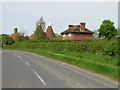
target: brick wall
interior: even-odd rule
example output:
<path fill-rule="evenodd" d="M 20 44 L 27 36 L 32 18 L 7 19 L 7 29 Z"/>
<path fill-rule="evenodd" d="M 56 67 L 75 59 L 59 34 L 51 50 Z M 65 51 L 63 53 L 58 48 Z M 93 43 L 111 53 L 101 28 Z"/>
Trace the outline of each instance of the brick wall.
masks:
<path fill-rule="evenodd" d="M 92 37 L 93 39 L 92 34 L 74 34 L 74 40 L 78 40 L 87 39 L 92 39 Z"/>
<path fill-rule="evenodd" d="M 71 36 L 67 36 L 69 35 L 67 33 L 65 37 L 62 36 L 62 39 L 65 40 L 77 40 L 88 39 L 92 39 L 93 38 L 92 34 L 71 34 Z"/>

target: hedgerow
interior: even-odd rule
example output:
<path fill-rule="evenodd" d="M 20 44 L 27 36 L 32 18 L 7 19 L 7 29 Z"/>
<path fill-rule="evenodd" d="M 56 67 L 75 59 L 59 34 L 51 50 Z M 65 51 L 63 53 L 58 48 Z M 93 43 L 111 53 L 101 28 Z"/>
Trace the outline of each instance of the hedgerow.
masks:
<path fill-rule="evenodd" d="M 49 49 L 58 51 L 69 52 L 73 52 L 71 51 L 78 52 L 89 52 L 95 54 L 99 54 L 113 56 L 117 56 L 118 54 L 118 41 L 116 40 L 106 41 L 108 40 L 95 39 L 97 40 L 92 40 L 76 41 L 62 41 L 60 40 L 56 41 L 58 40 L 54 41 L 55 40 L 47 41 L 49 40 L 43 41 L 26 41 L 18 42 L 10 46 L 8 46 L 6 47 L 13 48 L 25 48 L 34 49 L 38 48 L 43 49 Z"/>

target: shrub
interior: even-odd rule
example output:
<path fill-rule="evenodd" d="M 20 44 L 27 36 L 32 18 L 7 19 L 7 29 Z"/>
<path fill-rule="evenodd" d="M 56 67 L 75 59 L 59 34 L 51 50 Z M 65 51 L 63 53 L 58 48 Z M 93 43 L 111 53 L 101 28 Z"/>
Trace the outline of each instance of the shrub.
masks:
<path fill-rule="evenodd" d="M 13 47 L 19 48 L 38 49 L 36 48 L 44 49 L 48 49 L 57 51 L 68 52 L 87 52 L 95 54 L 107 55 L 112 56 L 117 56 L 118 54 L 118 41 L 116 40 L 111 40 L 111 41 L 96 39 L 98 40 L 86 40 L 78 42 L 70 41 L 53 40 L 47 41 L 49 40 L 43 40 L 45 41 L 41 40 L 37 41 L 33 40 L 18 42 L 11 46 L 11 47 L 15 48 Z"/>

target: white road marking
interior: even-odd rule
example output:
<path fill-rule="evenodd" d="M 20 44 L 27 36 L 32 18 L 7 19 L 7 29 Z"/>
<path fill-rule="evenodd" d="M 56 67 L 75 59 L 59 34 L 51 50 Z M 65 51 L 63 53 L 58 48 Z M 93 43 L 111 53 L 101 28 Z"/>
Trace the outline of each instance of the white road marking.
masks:
<path fill-rule="evenodd" d="M 16 53 L 13 55 L 18 55 Z"/>
<path fill-rule="evenodd" d="M 19 56 L 16 56 L 21 59 L 23 59 Z"/>
<path fill-rule="evenodd" d="M 30 65 L 26 60 L 26 64 L 29 66 Z"/>
<path fill-rule="evenodd" d="M 46 85 L 45 81 L 44 81 L 34 69 L 31 70 L 37 75 L 37 76 L 41 81 L 43 84 L 44 85 Z"/>

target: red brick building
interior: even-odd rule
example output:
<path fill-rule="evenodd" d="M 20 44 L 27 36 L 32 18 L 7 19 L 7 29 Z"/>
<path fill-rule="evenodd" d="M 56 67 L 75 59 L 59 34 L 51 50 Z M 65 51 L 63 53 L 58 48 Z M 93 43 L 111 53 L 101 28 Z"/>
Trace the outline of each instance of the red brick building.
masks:
<path fill-rule="evenodd" d="M 48 27 L 46 31 L 46 36 L 47 36 L 49 40 L 55 40 L 56 38 L 55 34 L 54 33 L 51 25 L 49 26 Z M 29 39 L 33 39 L 34 38 L 34 34 L 31 34 L 29 37 Z"/>
<path fill-rule="evenodd" d="M 34 34 L 31 34 L 29 37 L 29 39 L 33 39 L 34 38 Z"/>
<path fill-rule="evenodd" d="M 53 31 L 52 26 L 48 26 L 48 27 L 46 31 L 46 36 L 47 36 L 49 40 L 55 40 L 56 38 L 56 37 Z"/>
<path fill-rule="evenodd" d="M 85 23 L 80 23 L 80 25 L 70 25 L 69 24 L 68 29 L 61 33 L 63 41 L 64 40 L 79 40 L 88 39 L 92 39 L 93 37 L 93 33 L 95 33 L 85 27 Z"/>
<path fill-rule="evenodd" d="M 19 29 L 15 28 L 14 29 L 14 33 L 8 36 L 11 37 L 15 40 L 17 40 L 17 39 L 22 37 L 23 36 L 19 33 L 18 32 L 17 30 Z"/>

